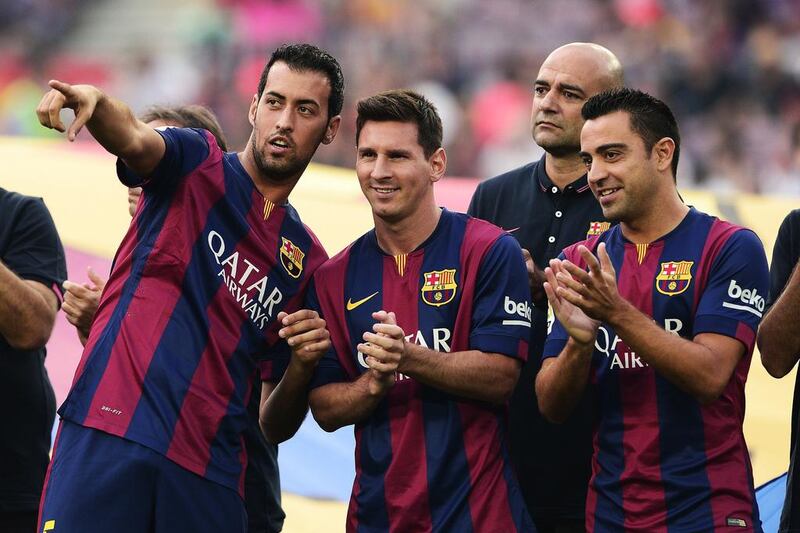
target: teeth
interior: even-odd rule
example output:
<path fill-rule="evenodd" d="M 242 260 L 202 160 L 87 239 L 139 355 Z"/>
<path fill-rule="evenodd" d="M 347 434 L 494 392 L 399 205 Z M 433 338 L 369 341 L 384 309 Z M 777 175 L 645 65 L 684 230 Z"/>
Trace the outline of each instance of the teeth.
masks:
<path fill-rule="evenodd" d="M 620 189 L 609 189 L 611 190 L 606 190 L 601 193 L 601 197 L 604 197 L 609 195 L 615 192 Z"/>
<path fill-rule="evenodd" d="M 283 141 L 277 140 L 272 143 L 273 144 L 282 147 L 288 147 L 288 144 Z"/>
<path fill-rule="evenodd" d="M 389 188 L 376 188 L 374 189 L 380 193 L 390 193 L 396 190 L 397 189 Z"/>

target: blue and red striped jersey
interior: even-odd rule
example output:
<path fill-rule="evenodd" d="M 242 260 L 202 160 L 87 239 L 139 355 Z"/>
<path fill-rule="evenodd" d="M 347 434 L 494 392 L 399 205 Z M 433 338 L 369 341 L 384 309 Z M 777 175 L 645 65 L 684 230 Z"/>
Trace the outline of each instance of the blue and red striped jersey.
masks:
<path fill-rule="evenodd" d="M 255 380 L 257 360 L 287 356 L 287 346 L 278 337 L 277 313 L 299 309 L 312 274 L 327 258 L 322 247 L 289 204 L 275 205 L 260 194 L 235 153 L 223 153 L 210 133 L 203 130 L 167 128 L 160 131 L 166 143 L 166 154 L 148 180 L 136 179 L 125 166 L 117 165 L 121 180 L 128 186 L 144 182 L 145 189 L 138 210 L 119 248 L 70 391 L 59 412 L 62 418 L 146 445 L 194 473 L 242 492 L 246 459 L 241 436 L 249 422 L 247 406 Z"/>
<path fill-rule="evenodd" d="M 386 255 L 379 246 L 373 229 L 317 270 L 308 295 L 311 306 L 320 310 L 327 323 L 334 348 L 319 362 L 312 386 L 357 379 L 368 368 L 356 348 L 365 331 L 372 331 L 372 313 L 379 310 L 393 311 L 408 340 L 440 352 L 475 350 L 497 353 L 522 360 L 526 359 L 531 310 L 527 274 L 517 240 L 489 223 L 444 210 L 433 234 L 416 251 L 399 256 Z M 454 531 L 534 531 L 513 473 L 506 450 L 506 407 L 460 398 L 423 384 L 408 376 L 398 375 L 397 382 L 369 418 L 356 425 L 356 474 L 347 519 L 347 531 L 447 532 Z"/>
<path fill-rule="evenodd" d="M 593 250 L 604 241 L 614 267 L 620 294 L 669 332 L 690 340 L 700 333 L 714 333 L 738 339 L 746 349 L 722 395 L 705 406 L 646 364 L 607 323 L 600 326 L 592 361 L 590 379 L 596 400 L 596 419 L 592 472 L 587 501 L 587 531 L 640 531 L 645 532 L 762 530 L 754 496 L 751 466 L 742 428 L 745 409 L 745 384 L 752 357 L 756 331 L 764 309 L 768 283 L 767 263 L 763 247 L 755 233 L 692 209 L 671 233 L 647 245 L 637 245 L 625 240 L 619 225 L 582 243 Z M 548 336 L 543 357 L 559 356 L 568 336 L 556 319 Z M 562 256 L 585 268 L 577 249 L 579 243 L 565 249 Z"/>

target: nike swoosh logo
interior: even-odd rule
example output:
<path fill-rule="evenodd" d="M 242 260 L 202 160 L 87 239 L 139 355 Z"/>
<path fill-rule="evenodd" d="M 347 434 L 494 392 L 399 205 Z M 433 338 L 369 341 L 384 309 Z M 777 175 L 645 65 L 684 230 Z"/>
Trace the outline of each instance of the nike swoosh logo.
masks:
<path fill-rule="evenodd" d="M 347 311 L 351 311 L 355 309 L 372 298 L 380 292 L 378 290 L 372 294 L 358 301 L 354 302 L 349 298 L 346 304 Z"/>

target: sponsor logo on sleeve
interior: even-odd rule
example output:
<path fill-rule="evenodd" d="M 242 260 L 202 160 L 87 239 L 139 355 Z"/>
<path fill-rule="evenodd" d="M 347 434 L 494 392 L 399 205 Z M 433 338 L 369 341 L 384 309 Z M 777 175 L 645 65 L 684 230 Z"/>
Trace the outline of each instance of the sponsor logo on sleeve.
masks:
<path fill-rule="evenodd" d="M 660 271 L 656 278 L 656 289 L 662 294 L 669 296 L 674 296 L 682 293 L 687 290 L 691 283 L 692 277 L 691 269 L 694 263 L 693 261 L 670 261 L 668 262 L 662 262 Z"/>
<path fill-rule="evenodd" d="M 436 271 L 427 272 L 423 274 L 423 284 L 421 290 L 421 295 L 424 302 L 430 306 L 439 307 L 451 302 L 455 296 L 457 288 L 457 283 L 455 280 L 457 269 L 445 269 Z"/>
<path fill-rule="evenodd" d="M 502 322 L 503 325 L 531 327 L 532 311 L 529 302 L 516 302 L 505 295 L 504 306 L 504 310 L 506 314 L 512 316 L 512 319 L 504 319 Z"/>
<path fill-rule="evenodd" d="M 734 302 L 723 301 L 722 306 L 726 308 L 744 311 L 751 313 L 761 318 L 765 307 L 765 299 L 759 295 L 757 289 L 744 289 L 738 284 L 736 280 L 731 279 L 726 296 L 736 301 Z"/>
<path fill-rule="evenodd" d="M 303 260 L 305 256 L 305 253 L 291 241 L 282 236 L 282 245 L 280 249 L 280 258 L 281 262 L 288 274 L 294 278 L 298 278 L 302 272 L 303 268 Z"/>

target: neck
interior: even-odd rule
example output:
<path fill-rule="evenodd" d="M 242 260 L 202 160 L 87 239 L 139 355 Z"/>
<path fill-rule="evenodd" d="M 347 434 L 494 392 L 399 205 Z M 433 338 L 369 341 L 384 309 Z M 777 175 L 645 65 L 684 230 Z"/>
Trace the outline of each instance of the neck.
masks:
<path fill-rule="evenodd" d="M 442 210 L 433 203 L 429 206 L 419 209 L 411 216 L 405 217 L 401 220 L 391 221 L 381 218 L 373 213 L 377 241 L 382 250 L 391 255 L 409 254 L 427 240 L 434 231 L 440 219 Z"/>
<path fill-rule="evenodd" d="M 545 171 L 552 182 L 561 189 L 563 189 L 570 184 L 581 177 L 586 173 L 586 167 L 578 153 L 562 157 L 557 157 L 546 152 L 545 159 Z"/>
<path fill-rule="evenodd" d="M 630 241 L 637 244 L 648 244 L 662 237 L 667 234 L 679 225 L 689 211 L 689 207 L 681 201 L 674 186 L 669 195 L 654 195 L 653 200 L 643 210 L 643 214 L 629 220 L 619 222 L 624 236 Z"/>
<path fill-rule="evenodd" d="M 261 172 L 252 155 L 249 143 L 244 151 L 237 154 L 240 162 L 252 181 L 254 185 L 261 195 L 276 205 L 281 205 L 287 202 L 290 194 L 298 182 L 306 167 L 294 175 L 279 181 L 272 180 L 268 175 Z"/>

